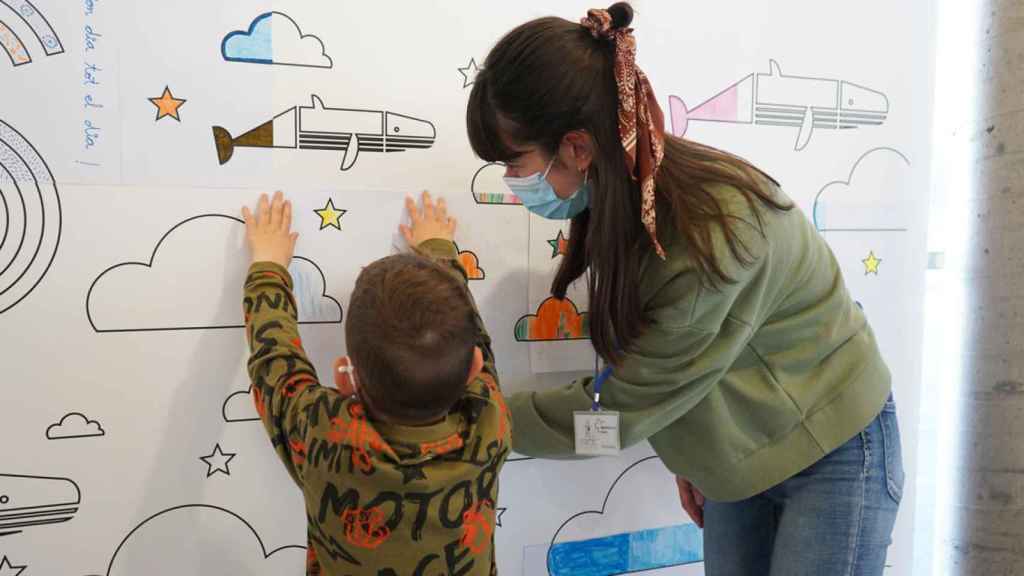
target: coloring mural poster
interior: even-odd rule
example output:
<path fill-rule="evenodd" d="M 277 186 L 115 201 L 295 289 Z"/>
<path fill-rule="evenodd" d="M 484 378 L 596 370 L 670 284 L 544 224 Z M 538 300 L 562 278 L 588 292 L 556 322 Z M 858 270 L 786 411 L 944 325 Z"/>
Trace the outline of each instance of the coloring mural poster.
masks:
<path fill-rule="evenodd" d="M 291 267 L 302 343 L 322 378 L 346 348 L 343 326 L 355 277 L 370 261 L 405 249 L 396 227 L 404 217 L 405 198 L 425 190 L 445 198 L 459 225 L 456 242 L 469 285 L 491 336 L 504 393 L 564 385 L 601 367 L 590 341 L 590 311 L 584 278 L 558 300 L 549 289 L 571 241 L 569 223 L 532 216 L 502 182 L 506 167 L 476 158 L 466 135 L 466 100 L 490 48 L 506 31 L 529 19 L 553 14 L 576 21 L 595 5 L 584 2 L 321 2 L 310 0 L 181 0 L 175 3 L 116 0 L 0 0 L 0 410 L 0 575 L 301 574 L 305 564 L 307 523 L 301 495 L 277 458 L 259 419 L 245 366 L 248 355 L 241 292 L 248 264 L 241 210 L 263 192 L 284 190 L 294 202 L 294 228 L 300 235 Z M 637 57 L 665 113 L 665 132 L 734 152 L 774 175 L 831 246 L 850 290 L 870 320 L 894 377 L 908 478 L 915 468 L 921 308 L 929 151 L 931 70 L 928 2 L 868 0 L 836 21 L 830 10 L 808 11 L 803 3 L 732 0 L 698 4 L 636 0 Z M 702 574 L 702 534 L 681 509 L 673 477 L 644 441 L 615 456 L 568 461 L 534 459 L 512 452 L 501 474 L 493 533 L 500 575 Z M 908 481 L 888 562 L 890 574 L 911 574 L 915 493 Z"/>

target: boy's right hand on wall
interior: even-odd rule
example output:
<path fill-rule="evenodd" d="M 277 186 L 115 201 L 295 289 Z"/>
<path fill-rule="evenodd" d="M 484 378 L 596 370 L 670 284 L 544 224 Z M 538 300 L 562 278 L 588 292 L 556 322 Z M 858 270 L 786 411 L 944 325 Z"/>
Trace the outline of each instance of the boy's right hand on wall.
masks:
<path fill-rule="evenodd" d="M 262 194 L 258 203 L 256 214 L 252 214 L 247 206 L 242 207 L 242 212 L 246 226 L 246 235 L 251 254 L 252 262 L 273 262 L 287 268 L 293 255 L 298 233 L 291 232 L 292 212 L 291 202 L 285 200 L 282 192 L 276 191 L 271 202 L 266 194 Z"/>
<path fill-rule="evenodd" d="M 409 245 L 414 248 L 423 242 L 433 239 L 441 239 L 453 241 L 456 227 L 456 220 L 448 216 L 445 199 L 441 198 L 435 204 L 428 192 L 424 191 L 422 195 L 422 206 L 418 206 L 414 198 L 407 198 L 406 204 L 410 217 L 410 225 L 400 225 L 399 229 Z"/>

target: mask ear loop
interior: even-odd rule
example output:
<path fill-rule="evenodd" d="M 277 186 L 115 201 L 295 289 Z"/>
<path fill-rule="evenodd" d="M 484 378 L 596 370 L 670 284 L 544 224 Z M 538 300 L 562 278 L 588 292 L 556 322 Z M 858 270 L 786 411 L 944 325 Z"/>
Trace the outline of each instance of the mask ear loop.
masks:
<path fill-rule="evenodd" d="M 544 179 L 546 179 L 549 173 L 553 166 L 556 157 L 557 156 L 553 155 L 541 177 Z"/>
<path fill-rule="evenodd" d="M 587 184 L 589 176 L 589 166 L 585 173 L 584 180 L 582 184 L 575 190 L 572 196 L 568 200 L 576 198 L 585 187 Z"/>

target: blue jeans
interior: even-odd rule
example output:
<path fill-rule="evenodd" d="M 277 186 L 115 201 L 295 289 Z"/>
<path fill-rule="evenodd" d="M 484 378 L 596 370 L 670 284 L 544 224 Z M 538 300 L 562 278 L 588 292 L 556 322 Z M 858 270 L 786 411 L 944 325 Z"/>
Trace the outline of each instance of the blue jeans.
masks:
<path fill-rule="evenodd" d="M 877 576 L 882 574 L 904 483 L 900 438 L 894 403 L 891 394 L 881 413 L 858 435 L 797 475 L 762 493 L 738 502 L 704 502 L 704 525 L 705 575 L 710 576 Z"/>

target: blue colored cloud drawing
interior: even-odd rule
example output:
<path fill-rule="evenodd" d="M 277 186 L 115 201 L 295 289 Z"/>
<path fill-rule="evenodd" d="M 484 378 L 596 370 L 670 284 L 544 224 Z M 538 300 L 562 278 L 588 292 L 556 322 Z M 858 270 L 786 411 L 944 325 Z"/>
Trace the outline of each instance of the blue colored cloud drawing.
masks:
<path fill-rule="evenodd" d="M 656 456 L 648 456 L 628 466 L 610 485 L 600 508 L 579 512 L 569 517 L 557 530 L 548 549 L 547 568 L 550 576 L 616 576 L 641 572 L 656 574 L 677 573 L 671 568 L 701 562 L 703 558 L 703 543 L 701 530 L 691 523 L 679 523 L 681 513 L 671 507 L 655 506 L 649 502 L 665 502 L 675 494 L 675 482 Z M 662 495 L 648 500 L 638 500 L 634 494 Z"/>
<path fill-rule="evenodd" d="M 274 11 L 257 16 L 246 31 L 237 30 L 228 34 L 222 41 L 221 52 L 224 59 L 229 61 L 273 65 L 282 65 L 327 68 L 333 68 L 333 60 L 326 53 L 323 43 L 319 37 L 310 34 L 304 35 L 296 22 L 289 16 L 281 12 Z"/>

